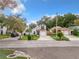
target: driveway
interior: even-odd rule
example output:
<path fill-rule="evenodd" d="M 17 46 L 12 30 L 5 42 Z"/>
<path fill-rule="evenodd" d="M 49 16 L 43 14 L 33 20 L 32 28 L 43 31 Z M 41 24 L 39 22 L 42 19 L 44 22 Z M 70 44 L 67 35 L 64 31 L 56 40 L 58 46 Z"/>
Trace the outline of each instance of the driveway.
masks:
<path fill-rule="evenodd" d="M 53 40 L 56 41 L 54 39 L 49 36 L 39 36 L 41 37 L 37 40 Z"/>
<path fill-rule="evenodd" d="M 71 35 L 66 35 L 64 36 L 70 39 L 68 40 L 74 41 L 75 40 L 79 40 L 79 37 L 78 37 Z"/>

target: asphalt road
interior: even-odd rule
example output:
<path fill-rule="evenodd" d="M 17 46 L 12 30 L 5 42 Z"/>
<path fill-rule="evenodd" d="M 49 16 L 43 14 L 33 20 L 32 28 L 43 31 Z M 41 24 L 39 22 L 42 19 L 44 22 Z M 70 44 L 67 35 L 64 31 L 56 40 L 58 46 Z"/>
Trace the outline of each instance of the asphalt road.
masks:
<path fill-rule="evenodd" d="M 14 50 L 17 50 L 22 51 L 31 56 L 31 58 L 36 59 L 79 59 L 79 47 L 42 47 L 38 48 L 19 48 L 18 50 L 18 48 Z"/>
<path fill-rule="evenodd" d="M 4 40 L 0 41 L 0 49 L 12 49 L 25 52 L 26 54 L 31 56 L 32 58 L 33 59 L 79 59 L 79 41 L 60 41 L 46 40 L 42 41 L 44 40 L 40 41 L 42 40 L 34 41 L 25 41 L 11 40 Z"/>
<path fill-rule="evenodd" d="M 29 41 L 23 40 L 25 41 L 17 40 L 1 40 L 0 43 L 0 48 L 25 48 L 38 47 L 66 47 L 70 46 L 68 47 L 72 46 L 70 47 L 74 46 L 79 47 L 79 41 L 60 41 L 46 40 L 41 40 L 33 41 Z"/>

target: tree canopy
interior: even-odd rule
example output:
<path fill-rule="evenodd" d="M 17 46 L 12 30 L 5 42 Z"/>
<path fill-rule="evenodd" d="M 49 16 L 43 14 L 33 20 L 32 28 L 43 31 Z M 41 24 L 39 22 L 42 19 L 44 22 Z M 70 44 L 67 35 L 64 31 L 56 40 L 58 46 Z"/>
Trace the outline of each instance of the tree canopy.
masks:
<path fill-rule="evenodd" d="M 26 27 L 26 23 L 25 22 L 22 18 L 14 16 L 6 16 L 2 14 L 0 17 L 0 25 L 3 26 L 7 26 L 9 31 L 10 29 L 12 31 L 13 30 L 17 30 L 18 32 L 22 32 Z"/>
<path fill-rule="evenodd" d="M 14 9 L 17 5 L 17 4 L 16 0 L 0 0 L 0 8 L 3 9 L 7 7 L 12 9 L 13 7 Z"/>
<path fill-rule="evenodd" d="M 73 23 L 74 25 L 74 20 L 77 19 L 76 15 L 72 14 L 73 13 L 70 13 L 66 14 L 62 15 L 64 16 L 58 15 L 54 17 L 55 18 L 49 17 L 43 16 L 45 17 L 41 18 L 42 19 L 37 22 L 38 25 L 42 24 L 46 24 L 47 28 L 49 29 L 55 26 L 56 26 L 56 19 L 57 21 L 57 26 L 66 27 L 68 27 L 72 25 Z"/>

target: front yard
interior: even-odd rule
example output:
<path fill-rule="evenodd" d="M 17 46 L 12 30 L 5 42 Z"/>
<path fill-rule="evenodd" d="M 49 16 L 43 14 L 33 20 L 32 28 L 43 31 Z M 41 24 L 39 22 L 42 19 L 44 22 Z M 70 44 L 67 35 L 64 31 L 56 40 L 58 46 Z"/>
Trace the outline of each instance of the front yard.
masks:
<path fill-rule="evenodd" d="M 7 50 L 3 49 L 5 50 L 0 50 L 0 59 L 28 59 L 26 57 L 18 56 L 20 57 L 12 58 L 7 58 L 7 56 L 14 53 L 14 50 L 10 50 L 6 49 Z"/>
<path fill-rule="evenodd" d="M 3 39 L 11 37 L 10 35 L 0 35 L 0 39 Z"/>
<path fill-rule="evenodd" d="M 57 41 L 69 41 L 69 38 L 65 37 L 63 33 L 62 31 L 61 33 L 60 29 L 56 34 L 56 32 L 51 35 L 51 37 Z"/>
<path fill-rule="evenodd" d="M 39 36 L 37 35 L 22 35 L 20 39 L 18 40 L 38 40 Z"/>
<path fill-rule="evenodd" d="M 69 39 L 64 36 L 63 35 L 60 39 L 60 37 L 55 35 L 51 35 L 51 37 L 57 41 L 69 41 Z"/>
<path fill-rule="evenodd" d="M 79 37 L 79 30 L 78 29 L 74 29 L 72 33 L 72 35 Z"/>

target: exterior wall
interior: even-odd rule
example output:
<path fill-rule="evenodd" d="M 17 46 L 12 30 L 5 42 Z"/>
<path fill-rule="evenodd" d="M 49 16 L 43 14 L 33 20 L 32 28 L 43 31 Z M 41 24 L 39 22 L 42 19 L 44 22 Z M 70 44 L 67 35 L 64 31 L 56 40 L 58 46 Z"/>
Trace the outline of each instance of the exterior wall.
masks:
<path fill-rule="evenodd" d="M 3 34 L 6 34 L 7 28 L 5 27 L 3 27 Z"/>
<path fill-rule="evenodd" d="M 2 29 L 0 25 L 0 33 L 0 35 L 2 30 L 2 34 L 6 34 L 7 30 L 7 27 L 3 27 Z"/>
<path fill-rule="evenodd" d="M 39 34 L 42 35 L 42 34 L 46 35 L 46 26 L 45 25 L 42 25 L 38 26 L 33 29 L 32 28 L 32 33 L 33 35 L 35 31 L 35 34 L 38 34 L 37 31 L 38 29 L 40 33 Z M 40 31 L 42 30 L 42 26 L 45 28 L 43 30 L 45 31 Z"/>

